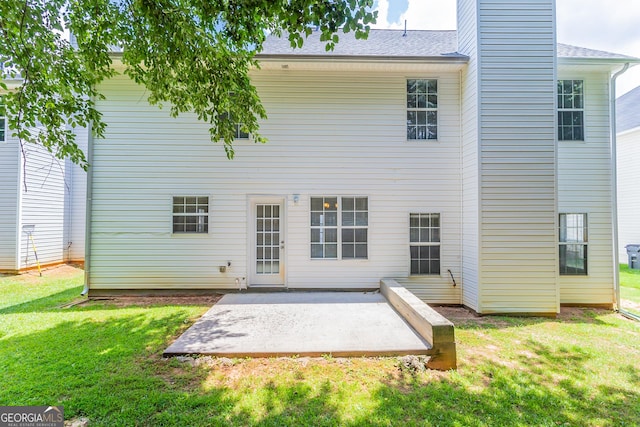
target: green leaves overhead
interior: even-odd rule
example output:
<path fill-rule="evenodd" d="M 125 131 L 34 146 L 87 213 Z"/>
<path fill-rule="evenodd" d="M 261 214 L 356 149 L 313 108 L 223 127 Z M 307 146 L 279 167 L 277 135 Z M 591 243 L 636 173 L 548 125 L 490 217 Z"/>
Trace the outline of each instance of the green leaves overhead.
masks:
<path fill-rule="evenodd" d="M 243 131 L 252 133 L 255 141 L 265 142 L 259 133 L 258 119 L 267 117 L 248 75 L 249 69 L 258 66 L 255 59 L 268 33 L 279 35 L 286 33 L 293 47 L 301 47 L 314 28 L 318 28 L 329 51 L 339 42 L 339 32 L 354 32 L 357 39 L 365 38 L 378 12 L 371 12 L 374 0 L 21 0 L 3 0 L 0 4 L 0 62 L 5 63 L 5 78 L 16 79 L 12 87 L 7 79 L 3 84 L 9 126 L 22 142 L 42 144 L 59 158 L 67 157 L 86 168 L 87 162 L 70 129 L 91 124 L 96 137 L 104 137 L 105 125 L 94 103 L 103 97 L 96 89 L 101 81 L 114 75 L 110 53 L 115 49 L 120 50 L 125 73 L 146 88 L 151 104 L 169 104 L 173 117 L 188 111 L 210 124 L 211 141 L 223 141 L 227 156 L 233 158 L 233 141 L 236 123 L 242 123 Z M 77 47 L 72 47 L 63 34 L 69 29 L 77 42 Z"/>

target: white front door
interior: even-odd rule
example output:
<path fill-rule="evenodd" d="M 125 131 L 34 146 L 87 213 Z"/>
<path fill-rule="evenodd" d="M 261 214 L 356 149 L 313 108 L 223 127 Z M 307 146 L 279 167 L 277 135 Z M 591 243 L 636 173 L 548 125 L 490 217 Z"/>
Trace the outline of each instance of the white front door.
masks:
<path fill-rule="evenodd" d="M 252 250 L 250 264 L 249 286 L 256 285 L 285 285 L 284 250 L 285 246 L 284 233 L 284 198 L 256 198 L 251 201 L 251 245 Z"/>

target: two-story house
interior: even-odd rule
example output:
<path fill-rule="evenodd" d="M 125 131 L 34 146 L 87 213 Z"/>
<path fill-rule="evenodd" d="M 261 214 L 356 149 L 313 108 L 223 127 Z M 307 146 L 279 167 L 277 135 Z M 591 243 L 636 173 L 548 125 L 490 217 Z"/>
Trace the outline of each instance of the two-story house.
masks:
<path fill-rule="evenodd" d="M 638 59 L 556 43 L 554 0 L 508 2 L 458 0 L 458 31 L 411 31 L 373 30 L 365 42 L 343 35 L 335 50 L 327 53 L 317 33 L 307 39 L 302 49 L 292 50 L 287 40 L 269 37 L 259 58 L 261 67 L 250 74 L 269 116 L 260 126 L 268 144 L 254 144 L 250 136 L 237 131 L 235 160 L 227 160 L 222 147 L 210 142 L 206 124 L 187 114 L 175 118 L 146 102 L 145 90 L 123 75 L 107 80 L 99 89 L 107 96 L 97 104 L 108 125 L 105 140 L 89 140 L 87 280 L 89 295 L 128 293 L 194 292 L 250 288 L 302 290 L 319 289 L 377 289 L 382 278 L 394 278 L 427 302 L 465 305 L 479 313 L 558 313 L 561 303 L 612 307 L 615 303 L 614 225 L 610 122 L 614 73 Z M 123 69 L 114 53 L 114 67 Z"/>

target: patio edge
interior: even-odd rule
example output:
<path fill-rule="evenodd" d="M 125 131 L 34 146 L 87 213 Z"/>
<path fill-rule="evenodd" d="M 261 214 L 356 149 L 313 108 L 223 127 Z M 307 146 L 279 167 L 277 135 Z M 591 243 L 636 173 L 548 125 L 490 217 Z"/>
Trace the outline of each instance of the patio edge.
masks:
<path fill-rule="evenodd" d="M 416 332 L 432 346 L 431 356 L 427 364 L 427 368 L 442 370 L 457 369 L 456 349 L 453 323 L 437 312 L 393 279 L 381 279 L 380 284 L 380 291 L 395 310 L 414 328 Z"/>

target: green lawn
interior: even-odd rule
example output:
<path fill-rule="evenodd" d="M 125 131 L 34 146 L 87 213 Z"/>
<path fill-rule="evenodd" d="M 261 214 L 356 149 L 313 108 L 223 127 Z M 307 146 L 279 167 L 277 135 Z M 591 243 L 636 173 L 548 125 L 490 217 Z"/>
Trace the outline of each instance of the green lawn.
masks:
<path fill-rule="evenodd" d="M 214 425 L 413 426 L 637 426 L 640 419 L 640 324 L 608 311 L 589 309 L 567 309 L 557 319 L 493 317 L 475 318 L 457 307 L 443 310 L 456 325 L 459 370 L 447 372 L 411 372 L 400 368 L 397 358 L 303 358 L 216 360 L 196 366 L 160 357 L 164 347 L 208 308 L 204 306 L 126 306 L 95 302 L 63 309 L 64 305 L 78 298 L 82 281 L 80 270 L 59 279 L 52 279 L 53 272 L 45 272 L 43 279 L 33 275 L 0 278 L 0 405 L 65 405 L 65 418 L 88 417 L 91 426 L 205 426 Z"/>
<path fill-rule="evenodd" d="M 622 303 L 622 307 L 626 310 L 640 316 L 640 270 L 630 270 L 626 264 L 621 264 L 620 269 L 620 287 Z"/>

